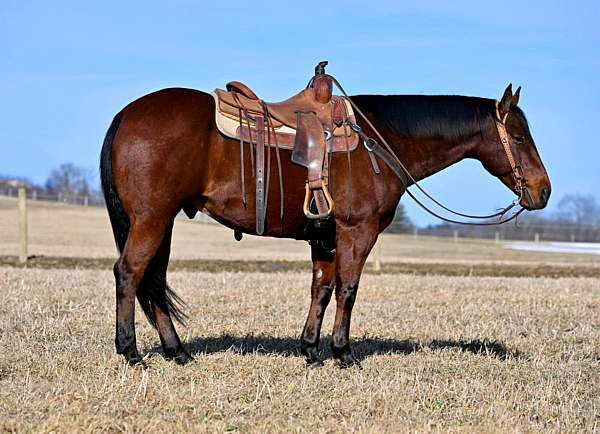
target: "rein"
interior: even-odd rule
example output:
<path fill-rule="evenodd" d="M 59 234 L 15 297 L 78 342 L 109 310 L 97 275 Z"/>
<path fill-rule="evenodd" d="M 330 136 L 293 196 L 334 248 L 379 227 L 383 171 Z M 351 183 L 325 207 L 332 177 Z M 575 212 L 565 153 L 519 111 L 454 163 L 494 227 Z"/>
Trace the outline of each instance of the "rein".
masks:
<path fill-rule="evenodd" d="M 516 189 L 520 196 L 506 207 L 495 213 L 488 215 L 473 215 L 457 212 L 439 202 L 426 191 L 410 173 L 392 149 L 388 143 L 367 117 L 352 100 L 335 77 L 329 76 L 340 91 L 375 133 L 384 146 L 383 148 L 376 140 L 367 136 L 357 124 L 347 123 L 361 138 L 365 147 L 369 152 L 373 152 L 383 160 L 405 186 L 408 194 L 420 207 L 433 216 L 448 223 L 474 226 L 486 226 L 499 225 L 516 219 L 525 209 L 523 207 L 510 217 L 504 218 L 505 214 L 519 203 L 524 196 L 529 199 L 529 192 L 526 187 L 526 182 L 520 166 L 516 164 L 512 151 L 505 124 L 508 113 L 501 119 L 497 102 L 495 124 L 504 151 L 510 164 L 516 185 Z M 455 215 L 462 217 L 474 219 L 487 219 L 499 217 L 497 222 L 468 222 L 450 219 L 442 216 L 434 211 L 424 204 L 408 189 L 410 180 L 425 196 L 443 209 Z"/>

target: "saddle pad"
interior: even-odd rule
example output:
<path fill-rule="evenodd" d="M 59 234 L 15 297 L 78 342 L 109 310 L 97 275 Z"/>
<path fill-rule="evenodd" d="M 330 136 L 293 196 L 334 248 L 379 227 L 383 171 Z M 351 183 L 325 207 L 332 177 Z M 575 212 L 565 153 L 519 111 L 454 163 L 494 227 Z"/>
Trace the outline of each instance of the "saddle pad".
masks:
<path fill-rule="evenodd" d="M 240 127 L 239 117 L 220 110 L 219 98 L 218 93 L 214 92 L 212 94 L 215 101 L 215 119 L 218 130 L 227 137 L 238 140 L 242 137 L 245 142 L 249 142 L 256 143 L 256 129 L 254 124 L 251 124 L 250 132 L 244 118 L 241 132 Z M 328 152 L 341 152 L 349 150 L 352 151 L 359 145 L 359 136 L 346 125 L 335 128 L 331 139 L 327 141 Z M 268 136 L 265 141 L 269 140 L 272 147 L 278 146 L 282 149 L 293 149 L 295 140 L 296 130 L 279 122 L 276 121 L 272 123 L 275 134 L 270 130 Z M 350 103 L 344 99 L 348 115 L 350 121 L 355 122 L 354 114 Z"/>

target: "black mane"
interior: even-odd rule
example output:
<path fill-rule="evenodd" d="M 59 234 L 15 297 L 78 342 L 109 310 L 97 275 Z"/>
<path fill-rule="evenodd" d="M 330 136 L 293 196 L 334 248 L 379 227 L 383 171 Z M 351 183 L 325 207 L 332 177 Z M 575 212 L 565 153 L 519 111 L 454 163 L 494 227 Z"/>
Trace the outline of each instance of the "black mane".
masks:
<path fill-rule="evenodd" d="M 495 117 L 495 100 L 477 97 L 457 96 L 401 95 L 358 95 L 350 97 L 361 110 L 367 113 L 372 113 L 382 127 L 387 128 L 402 136 L 416 138 L 439 137 L 451 143 L 455 143 L 465 140 L 482 131 L 486 120 L 489 115 Z"/>

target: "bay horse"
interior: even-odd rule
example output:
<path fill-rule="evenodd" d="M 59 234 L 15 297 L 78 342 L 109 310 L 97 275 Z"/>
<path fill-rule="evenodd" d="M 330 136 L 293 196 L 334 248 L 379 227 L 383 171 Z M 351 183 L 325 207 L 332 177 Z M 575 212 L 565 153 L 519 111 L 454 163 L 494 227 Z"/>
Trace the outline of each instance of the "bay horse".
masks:
<path fill-rule="evenodd" d="M 244 204 L 241 196 L 239 142 L 222 135 L 215 124 L 215 101 L 211 94 L 191 89 L 169 88 L 146 95 L 128 105 L 114 117 L 102 145 L 100 167 L 102 186 L 115 239 L 120 255 L 114 267 L 116 283 L 116 350 L 131 364 L 143 363 L 136 344 L 134 317 L 136 296 L 149 321 L 158 331 L 165 357 L 183 365 L 193 359 L 180 341 L 172 320 L 185 321 L 181 300 L 167 284 L 166 277 L 174 218 L 182 210 L 191 218 L 200 210 L 237 233 L 256 234 L 253 179 L 250 170 L 250 155 L 246 154 L 245 175 L 248 202 Z M 551 185 L 522 110 L 518 107 L 519 91 L 514 94 L 509 84 L 500 101 L 476 97 L 408 95 L 403 96 L 361 95 L 350 97 L 384 138 L 415 180 L 424 179 L 465 158 L 478 159 L 487 171 L 518 195 L 519 190 L 495 125 L 497 115 L 504 119 L 511 149 L 526 178 L 528 194 L 520 196 L 520 205 L 527 210 L 544 209 L 550 196 Z M 327 250 L 319 243 L 311 243 L 312 269 L 311 303 L 300 341 L 301 351 L 310 365 L 319 365 L 318 346 L 324 313 L 335 291 L 336 309 L 332 337 L 332 355 L 341 368 L 360 364 L 351 351 L 349 336 L 351 316 L 364 264 L 379 235 L 391 222 L 400 199 L 407 187 L 386 164 L 380 164 L 380 174 L 374 172 L 367 150 L 362 146 L 349 154 L 332 154 L 330 166 L 330 184 L 335 203 L 335 251 Z M 281 158 L 285 216 L 280 216 L 278 178 L 268 197 L 265 236 L 305 240 L 306 219 L 303 211 L 305 169 L 291 162 L 290 151 L 281 150 Z M 357 116 L 357 122 L 367 135 L 375 137 L 369 123 Z"/>

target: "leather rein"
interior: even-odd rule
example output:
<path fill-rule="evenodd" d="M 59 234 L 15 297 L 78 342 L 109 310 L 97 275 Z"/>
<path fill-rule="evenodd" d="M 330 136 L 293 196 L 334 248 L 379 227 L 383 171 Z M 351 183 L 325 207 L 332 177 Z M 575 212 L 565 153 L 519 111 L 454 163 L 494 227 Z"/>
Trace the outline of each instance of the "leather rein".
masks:
<path fill-rule="evenodd" d="M 399 179 L 405 187 L 408 194 L 422 209 L 437 218 L 448 223 L 475 226 L 488 226 L 499 225 L 516 219 L 526 209 L 522 207 L 511 216 L 504 218 L 507 212 L 519 204 L 524 196 L 531 204 L 531 197 L 526 185 L 526 181 L 521 166 L 517 164 L 515 160 L 506 126 L 507 112 L 502 118 L 496 101 L 496 116 L 494 120 L 501 144 L 511 167 L 512 174 L 515 180 L 515 189 L 519 197 L 507 206 L 495 213 L 487 215 L 471 215 L 455 211 L 441 203 L 428 193 L 409 172 L 388 143 L 367 117 L 352 100 L 335 77 L 329 76 L 335 85 L 374 132 L 384 146 L 383 147 L 374 139 L 366 135 L 360 126 L 349 122 L 349 126 L 361 137 L 364 146 L 370 154 L 374 153 L 383 160 Z M 485 220 L 498 217 L 498 221 L 490 222 L 467 222 L 447 218 L 433 211 L 413 194 L 408 188 L 410 181 L 430 200 L 443 209 L 455 215 L 467 218 Z"/>

